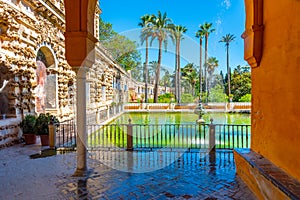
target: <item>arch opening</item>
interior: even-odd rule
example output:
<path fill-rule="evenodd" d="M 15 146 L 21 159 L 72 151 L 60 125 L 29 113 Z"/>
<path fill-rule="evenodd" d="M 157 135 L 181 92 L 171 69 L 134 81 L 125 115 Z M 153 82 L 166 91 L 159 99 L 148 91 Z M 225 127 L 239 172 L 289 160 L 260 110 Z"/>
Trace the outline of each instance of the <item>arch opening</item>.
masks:
<path fill-rule="evenodd" d="M 48 47 L 44 46 L 42 46 L 38 51 L 36 61 L 37 65 L 36 74 L 37 85 L 36 90 L 36 95 L 35 99 L 36 103 L 35 109 L 36 113 L 44 113 L 48 110 L 57 109 L 57 74 L 52 74 L 50 69 L 56 68 L 56 65 L 55 58 L 52 52 Z"/>

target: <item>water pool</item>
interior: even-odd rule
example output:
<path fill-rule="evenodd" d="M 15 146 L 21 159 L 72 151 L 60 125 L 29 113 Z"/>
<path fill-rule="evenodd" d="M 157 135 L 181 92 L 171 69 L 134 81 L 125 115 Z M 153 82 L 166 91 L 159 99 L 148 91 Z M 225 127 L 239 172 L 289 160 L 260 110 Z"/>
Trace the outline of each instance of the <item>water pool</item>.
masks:
<path fill-rule="evenodd" d="M 223 148 L 227 149 L 238 148 L 249 148 L 250 142 L 251 123 L 250 114 L 209 113 L 202 116 L 207 124 L 200 124 L 196 123 L 198 116 L 192 113 L 168 113 L 164 112 L 160 113 L 126 113 L 117 118 L 109 124 L 105 125 L 100 125 L 90 126 L 91 133 L 88 139 L 88 143 L 89 147 L 94 148 L 104 147 L 107 148 L 126 148 L 128 139 L 128 135 L 132 137 L 132 148 L 191 148 L 200 149 L 209 147 L 209 137 L 210 129 L 213 128 L 214 130 L 216 148 Z M 214 119 L 213 126 L 209 125 L 211 117 Z M 128 119 L 132 120 L 132 125 L 128 125 Z"/>
<path fill-rule="evenodd" d="M 129 117 L 132 121 L 131 124 L 184 124 L 195 123 L 198 118 L 197 114 L 191 113 L 172 113 L 166 112 L 152 113 L 144 112 L 146 113 L 136 112 L 130 113 L 125 113 L 116 119 L 111 122 L 111 124 L 127 124 Z M 214 124 L 225 124 L 246 125 L 251 125 L 251 114 L 224 113 L 206 113 L 203 117 L 206 123 L 210 123 L 210 119 L 212 118 Z"/>

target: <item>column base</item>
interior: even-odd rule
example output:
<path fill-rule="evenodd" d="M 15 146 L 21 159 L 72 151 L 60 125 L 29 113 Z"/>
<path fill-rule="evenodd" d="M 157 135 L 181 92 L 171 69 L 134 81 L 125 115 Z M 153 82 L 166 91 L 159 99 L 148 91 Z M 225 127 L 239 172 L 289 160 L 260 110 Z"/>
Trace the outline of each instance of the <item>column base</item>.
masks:
<path fill-rule="evenodd" d="M 88 174 L 88 170 L 86 169 L 76 169 L 76 170 L 72 176 L 73 177 L 86 177 Z"/>

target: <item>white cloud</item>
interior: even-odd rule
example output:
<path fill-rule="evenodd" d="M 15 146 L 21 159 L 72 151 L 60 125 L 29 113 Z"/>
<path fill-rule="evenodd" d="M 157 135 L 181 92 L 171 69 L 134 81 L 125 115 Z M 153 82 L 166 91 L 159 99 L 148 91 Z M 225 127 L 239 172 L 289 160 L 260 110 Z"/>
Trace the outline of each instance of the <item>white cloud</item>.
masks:
<path fill-rule="evenodd" d="M 222 5 L 223 6 L 227 9 L 229 9 L 231 5 L 231 1 L 229 0 L 223 0 Z"/>
<path fill-rule="evenodd" d="M 215 33 L 218 37 L 222 32 L 223 30 L 222 27 L 222 21 L 219 17 L 215 22 L 216 26 L 215 27 L 216 30 Z"/>

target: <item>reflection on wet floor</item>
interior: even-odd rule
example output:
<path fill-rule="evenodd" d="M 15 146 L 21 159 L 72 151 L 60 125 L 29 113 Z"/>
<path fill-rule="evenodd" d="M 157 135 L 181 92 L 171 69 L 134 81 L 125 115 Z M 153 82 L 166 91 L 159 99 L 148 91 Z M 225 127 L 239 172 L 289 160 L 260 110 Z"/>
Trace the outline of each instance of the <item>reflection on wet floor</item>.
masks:
<path fill-rule="evenodd" d="M 90 174 L 85 178 L 76 178 L 66 177 L 60 181 L 59 186 L 61 190 L 61 198 L 74 199 L 166 199 L 170 198 L 181 199 L 256 199 L 248 188 L 235 173 L 235 165 L 232 151 L 223 150 L 221 151 L 217 150 L 216 152 L 195 152 L 173 151 L 139 151 L 135 152 L 119 151 L 105 151 L 89 152 L 90 157 L 89 162 Z"/>
<path fill-rule="evenodd" d="M 53 149 L 44 149 L 42 150 L 38 153 L 30 155 L 29 157 L 32 159 L 43 158 L 51 156 L 57 155 L 57 151 Z"/>
<path fill-rule="evenodd" d="M 223 151 L 223 153 L 217 152 L 210 152 L 207 150 L 189 152 L 183 149 L 174 149 L 171 151 L 162 150 L 150 151 L 90 151 L 90 156 L 93 160 L 106 165 L 111 168 L 121 171 L 125 172 L 138 173 L 142 173 L 154 171 L 164 168 L 176 162 L 178 166 L 179 165 L 193 166 L 196 162 L 200 166 L 209 166 L 214 167 L 217 165 L 220 167 L 228 167 L 230 163 L 231 168 L 234 167 L 234 162 L 233 155 L 230 150 L 229 152 Z M 218 154 L 218 160 L 216 160 L 216 154 Z M 215 163 L 218 162 L 218 164 Z"/>
<path fill-rule="evenodd" d="M 32 159 L 43 158 L 53 156 L 60 154 L 65 154 L 70 153 L 75 151 L 71 151 L 67 150 L 66 151 L 62 150 L 58 150 L 60 151 L 53 149 L 48 148 L 46 149 L 42 149 L 39 153 L 33 154 L 29 156 Z"/>

